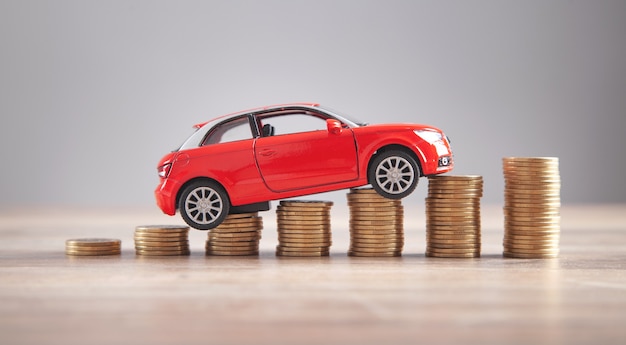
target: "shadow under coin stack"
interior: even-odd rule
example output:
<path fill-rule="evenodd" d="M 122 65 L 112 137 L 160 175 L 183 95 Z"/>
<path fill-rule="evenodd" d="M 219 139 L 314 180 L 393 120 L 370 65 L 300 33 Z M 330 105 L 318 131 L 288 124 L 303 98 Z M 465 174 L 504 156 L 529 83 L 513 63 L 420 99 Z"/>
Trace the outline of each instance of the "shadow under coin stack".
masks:
<path fill-rule="evenodd" d="M 480 199 L 483 192 L 483 181 L 482 176 L 469 175 L 465 176 L 456 176 L 439 175 L 429 177 L 428 195 L 426 199 L 426 229 L 427 241 L 426 256 L 431 257 L 454 258 L 469 258 L 480 257 L 481 249 Z"/>
<path fill-rule="evenodd" d="M 190 253 L 188 238 L 189 226 L 161 225 L 156 225 L 154 226 L 137 226 L 134 235 L 136 254 L 140 256 L 168 256 L 189 255 Z"/>
<path fill-rule="evenodd" d="M 121 254 L 121 240 L 117 239 L 89 238 L 83 239 L 71 239 L 66 241 L 66 254 L 74 256 L 92 256 L 113 255 L 117 255 Z"/>
<path fill-rule="evenodd" d="M 221 224 L 210 231 L 206 243 L 206 255 L 234 256 L 246 256 L 259 254 L 259 242 L 261 238 L 261 232 L 263 228 L 263 224 L 262 217 L 259 217 L 257 212 L 251 212 L 253 213 L 229 214 Z"/>
<path fill-rule="evenodd" d="M 401 256 L 404 244 L 403 207 L 400 200 L 393 200 L 382 197 L 373 188 L 354 188 L 347 195 L 350 212 L 350 246 L 348 256 L 374 257 Z"/>
<path fill-rule="evenodd" d="M 278 238 L 279 243 L 276 249 L 276 255 L 281 256 L 296 256 L 303 257 L 328 256 L 330 251 L 331 241 L 330 210 L 333 204 L 331 201 L 282 200 L 276 209 Z"/>
<path fill-rule="evenodd" d="M 560 220 L 560 178 L 558 157 L 504 157 L 503 162 L 503 170 L 505 182 L 505 202 L 504 211 L 505 223 L 504 230 L 503 253 L 504 257 L 521 258 L 550 258 L 557 257 L 559 252 Z"/>

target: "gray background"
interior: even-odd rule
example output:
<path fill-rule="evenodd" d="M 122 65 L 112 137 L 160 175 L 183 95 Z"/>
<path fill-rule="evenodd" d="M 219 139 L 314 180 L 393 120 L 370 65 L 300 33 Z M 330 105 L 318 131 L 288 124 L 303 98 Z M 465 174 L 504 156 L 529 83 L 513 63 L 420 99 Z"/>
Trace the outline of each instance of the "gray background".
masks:
<path fill-rule="evenodd" d="M 56 205 L 111 206 L 154 205 L 153 190 L 157 183 L 156 164 L 160 157 L 177 146 L 192 132 L 191 125 L 221 114 L 269 104 L 299 101 L 319 102 L 370 122 L 416 122 L 439 126 L 451 137 L 456 157 L 455 174 L 479 174 L 485 176 L 485 203 L 503 202 L 502 156 L 556 156 L 560 158 L 563 203 L 626 202 L 625 164 L 626 94 L 626 1 L 92 1 L 0 1 L 0 155 L 1 161 L 0 206 Z M 426 189 L 424 180 L 412 198 L 423 198 Z M 323 196 L 340 200 L 345 192 Z"/>

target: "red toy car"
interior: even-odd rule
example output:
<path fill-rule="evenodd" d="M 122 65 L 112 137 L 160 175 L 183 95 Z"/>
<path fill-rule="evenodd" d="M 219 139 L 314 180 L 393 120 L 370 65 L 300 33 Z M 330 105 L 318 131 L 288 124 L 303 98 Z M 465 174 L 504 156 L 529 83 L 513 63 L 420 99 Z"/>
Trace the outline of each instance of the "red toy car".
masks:
<path fill-rule="evenodd" d="M 392 199 L 400 199 L 410 194 L 416 187 L 419 177 L 448 172 L 453 168 L 452 155 L 448 139 L 441 130 L 430 126 L 414 124 L 393 124 L 369 125 L 352 120 L 317 104 L 295 103 L 265 107 L 226 115 L 195 126 L 198 130 L 186 140 L 179 149 L 166 155 L 158 164 L 159 184 L 155 192 L 157 204 L 165 214 L 174 215 L 178 209 L 186 223 L 195 229 L 207 230 L 218 226 L 229 213 L 251 212 L 269 209 L 269 201 L 366 185 L 370 183 L 380 195 Z"/>

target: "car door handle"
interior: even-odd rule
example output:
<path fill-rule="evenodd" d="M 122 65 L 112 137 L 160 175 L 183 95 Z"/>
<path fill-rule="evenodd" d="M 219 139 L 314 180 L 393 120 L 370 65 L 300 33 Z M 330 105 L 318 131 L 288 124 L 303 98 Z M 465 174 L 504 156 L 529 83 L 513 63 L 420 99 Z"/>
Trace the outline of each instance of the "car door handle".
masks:
<path fill-rule="evenodd" d="M 259 154 L 263 156 L 271 156 L 275 154 L 276 152 L 275 150 L 265 149 L 266 150 L 262 150 Z"/>

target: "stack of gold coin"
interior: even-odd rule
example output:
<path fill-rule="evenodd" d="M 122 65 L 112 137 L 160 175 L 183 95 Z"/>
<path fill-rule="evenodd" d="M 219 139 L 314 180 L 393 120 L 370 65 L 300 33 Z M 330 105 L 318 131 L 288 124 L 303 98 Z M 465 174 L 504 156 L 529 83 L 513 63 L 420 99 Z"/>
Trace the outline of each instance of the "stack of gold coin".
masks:
<path fill-rule="evenodd" d="M 525 258 L 548 258 L 557 257 L 559 252 L 560 220 L 560 178 L 558 157 L 504 157 L 503 162 L 503 168 L 505 183 L 505 201 L 504 212 L 505 220 L 504 249 L 503 253 L 504 257 Z"/>
<path fill-rule="evenodd" d="M 189 227 L 185 226 L 163 225 L 152 225 L 148 226 L 137 226 L 134 235 L 136 254 L 143 256 L 164 256 L 189 255 L 190 253 L 188 238 Z"/>
<path fill-rule="evenodd" d="M 278 244 L 276 252 L 277 256 L 328 256 L 330 251 L 331 241 L 330 209 L 333 203 L 329 201 L 284 200 L 277 206 L 276 216 L 277 215 Z"/>
<path fill-rule="evenodd" d="M 206 243 L 206 255 L 236 256 L 259 255 L 259 243 L 263 226 L 262 217 L 258 217 L 258 212 L 251 213 L 229 214 L 226 218 L 220 225 L 210 231 Z"/>
<path fill-rule="evenodd" d="M 83 239 L 71 239 L 66 241 L 66 254 L 74 256 L 89 256 L 112 255 L 119 255 L 121 252 L 121 240 L 117 239 L 91 238 L 87 238 Z"/>
<path fill-rule="evenodd" d="M 370 257 L 389 256 L 401 256 L 404 243 L 403 208 L 400 200 L 393 200 L 380 196 L 373 188 L 354 188 L 347 195 L 350 212 L 350 247 L 347 255 L 354 256 L 366 256 Z"/>
<path fill-rule="evenodd" d="M 480 257 L 481 245 L 480 199 L 483 191 L 483 181 L 482 176 L 468 175 L 457 176 L 437 175 L 429 177 L 428 195 L 426 199 L 426 229 L 427 241 L 426 256 L 433 257 L 456 258 L 467 258 Z"/>

